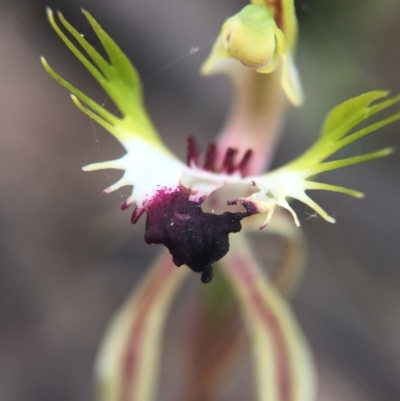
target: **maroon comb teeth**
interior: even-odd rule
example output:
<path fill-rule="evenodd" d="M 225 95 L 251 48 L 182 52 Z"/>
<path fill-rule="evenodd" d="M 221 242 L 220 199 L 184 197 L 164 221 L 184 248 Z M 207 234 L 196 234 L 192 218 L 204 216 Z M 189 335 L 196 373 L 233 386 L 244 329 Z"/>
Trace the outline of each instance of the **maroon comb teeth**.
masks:
<path fill-rule="evenodd" d="M 234 149 L 229 147 L 226 152 L 222 165 L 221 172 L 229 174 L 231 174 L 236 171 L 236 168 L 234 162 L 235 155 L 237 154 L 237 149 Z"/>
<path fill-rule="evenodd" d="M 198 166 L 199 153 L 195 139 L 192 137 L 188 137 L 187 140 L 187 164 L 189 167 L 193 165 Z"/>
<path fill-rule="evenodd" d="M 232 174 L 238 172 L 243 176 L 245 176 L 247 171 L 248 166 L 253 154 L 253 150 L 248 149 L 240 160 L 236 164 L 235 159 L 239 150 L 237 149 L 229 147 L 226 151 L 221 165 L 217 164 L 218 149 L 214 143 L 209 144 L 205 153 L 204 162 L 203 166 L 200 165 L 199 158 L 199 152 L 198 147 L 193 137 L 188 137 L 188 143 L 187 166 L 195 166 L 201 168 L 206 171 L 210 171 L 216 173 Z"/>
<path fill-rule="evenodd" d="M 244 155 L 242 159 L 239 163 L 237 167 L 237 169 L 243 177 L 247 175 L 247 171 L 248 169 L 249 163 L 253 155 L 253 151 L 254 150 L 248 149 Z"/>
<path fill-rule="evenodd" d="M 209 171 L 214 171 L 214 166 L 216 162 L 217 151 L 216 146 L 214 143 L 212 143 L 208 145 L 205 157 L 205 162 L 203 168 L 204 170 Z"/>

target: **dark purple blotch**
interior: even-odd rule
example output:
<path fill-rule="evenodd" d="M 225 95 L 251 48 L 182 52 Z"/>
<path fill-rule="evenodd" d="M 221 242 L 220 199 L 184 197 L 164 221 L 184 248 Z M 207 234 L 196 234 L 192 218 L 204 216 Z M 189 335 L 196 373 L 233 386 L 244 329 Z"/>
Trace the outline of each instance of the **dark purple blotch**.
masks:
<path fill-rule="evenodd" d="M 229 234 L 238 232 L 242 229 L 240 221 L 255 212 L 249 207 L 243 212 L 232 213 L 226 212 L 220 215 L 202 212 L 201 203 L 190 201 L 188 193 L 183 190 L 179 190 L 171 193 L 166 191 L 160 190 L 152 200 L 145 208 L 147 213 L 145 239 L 148 244 L 164 244 L 169 250 L 173 258 L 174 263 L 178 266 L 185 264 L 190 267 L 193 271 L 201 273 L 201 281 L 208 284 L 213 278 L 212 264 L 222 258 L 229 251 Z"/>

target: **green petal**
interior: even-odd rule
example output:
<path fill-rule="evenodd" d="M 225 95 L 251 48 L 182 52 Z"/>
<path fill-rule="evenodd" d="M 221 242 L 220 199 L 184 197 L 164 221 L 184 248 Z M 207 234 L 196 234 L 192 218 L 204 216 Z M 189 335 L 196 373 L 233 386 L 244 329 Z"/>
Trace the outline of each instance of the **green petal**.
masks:
<path fill-rule="evenodd" d="M 313 182 L 307 179 L 321 173 L 387 156 L 393 152 L 393 148 L 388 148 L 362 155 L 331 161 L 324 161 L 345 146 L 379 129 L 400 119 L 400 112 L 395 112 L 371 124 L 365 120 L 400 102 L 400 95 L 382 101 L 382 98 L 388 96 L 388 91 L 374 91 L 349 100 L 333 109 L 328 115 L 325 121 L 320 135 L 314 145 L 302 155 L 293 161 L 282 167 L 263 175 L 263 180 L 259 182 L 259 177 L 253 177 L 263 188 L 265 193 L 269 185 L 276 187 L 279 194 L 276 204 L 289 210 L 298 226 L 299 221 L 294 211 L 287 202 L 286 198 L 294 198 L 306 204 L 314 210 L 322 217 L 330 223 L 336 221 L 329 215 L 304 192 L 308 190 L 315 189 L 339 192 L 360 198 L 364 195 L 354 190 L 338 186 Z M 263 204 L 267 205 L 271 202 L 263 194 L 255 193 L 249 198 L 262 212 Z M 364 127 L 351 133 L 361 122 Z"/>
<path fill-rule="evenodd" d="M 314 167 L 310 168 L 311 175 L 317 174 L 328 171 L 349 166 L 351 165 L 358 164 L 364 162 L 387 156 L 394 152 L 394 148 L 387 148 L 360 156 L 356 156 L 348 158 L 335 161 L 322 163 Z"/>
<path fill-rule="evenodd" d="M 87 11 L 82 10 L 107 53 L 108 59 L 106 59 L 74 28 L 68 22 L 61 13 L 57 13 L 59 20 L 64 28 L 79 45 L 83 51 L 78 48 L 63 31 L 57 23 L 52 10 L 48 8 L 47 13 L 50 24 L 58 35 L 72 52 L 82 63 L 102 87 L 122 114 L 122 118 L 115 116 L 58 75 L 48 64 L 46 60 L 42 58 L 43 65 L 47 72 L 58 82 L 65 87 L 74 95 L 73 100 L 78 108 L 105 128 L 111 133 L 124 145 L 133 138 L 140 138 L 152 143 L 157 146 L 164 147 L 143 105 L 141 81 L 136 70 L 125 55 L 115 43 Z"/>
<path fill-rule="evenodd" d="M 363 198 L 364 196 L 365 195 L 361 192 L 351 189 L 340 186 L 333 185 L 315 182 L 309 181 L 305 181 L 304 184 L 304 189 L 307 190 L 324 190 L 341 193 L 349 195 L 358 198 Z"/>
<path fill-rule="evenodd" d="M 301 83 L 297 68 L 293 60 L 293 58 L 289 50 L 282 56 L 282 64 L 283 62 L 281 80 L 282 86 L 288 98 L 293 105 L 297 106 L 301 106 L 304 101 L 304 97 Z"/>
<path fill-rule="evenodd" d="M 304 169 L 310 166 L 314 166 L 318 163 L 328 158 L 342 148 L 359 139 L 379 129 L 400 119 L 400 112 L 396 112 L 391 115 L 369 125 L 367 120 L 372 116 L 387 109 L 400 101 L 400 95 L 388 99 L 384 101 L 380 101 L 383 98 L 388 96 L 388 91 L 373 91 L 349 100 L 336 107 L 330 112 L 325 120 L 320 136 L 311 148 L 289 165 L 294 169 Z M 353 133 L 349 132 L 361 123 L 363 123 L 363 128 Z M 370 104 L 379 101 L 379 103 Z"/>

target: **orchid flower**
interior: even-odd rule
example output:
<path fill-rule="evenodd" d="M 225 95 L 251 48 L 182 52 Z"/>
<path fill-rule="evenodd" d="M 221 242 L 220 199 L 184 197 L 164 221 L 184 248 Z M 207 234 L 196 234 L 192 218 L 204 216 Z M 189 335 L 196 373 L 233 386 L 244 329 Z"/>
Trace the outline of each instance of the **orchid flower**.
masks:
<path fill-rule="evenodd" d="M 272 282 L 259 265 L 243 232 L 258 232 L 253 215 L 263 214 L 262 230 L 270 223 L 268 230 L 282 236 L 295 248 L 303 248 L 301 233 L 282 213 L 276 211 L 278 206 L 289 211 L 297 227 L 301 223 L 287 199 L 296 199 L 306 204 L 329 223 L 336 221 L 305 193 L 311 189 L 339 192 L 358 198 L 363 196 L 362 192 L 314 180 L 321 173 L 385 156 L 392 152 L 391 148 L 343 159 L 327 160 L 342 148 L 387 125 L 400 119 L 399 112 L 380 117 L 379 113 L 400 101 L 400 96 L 389 97 L 386 91 L 369 92 L 341 104 L 330 112 L 314 145 L 293 161 L 275 170 L 261 173 L 269 157 L 265 148 L 273 148 L 287 98 L 294 104 L 301 104 L 301 90 L 293 62 L 297 30 L 293 1 L 255 1 L 226 21 L 210 55 L 200 70 L 204 74 L 226 72 L 237 87 L 238 113 L 229 121 L 217 144 L 210 145 L 202 158 L 193 138 L 188 139 L 188 156 L 186 162 L 179 160 L 163 143 L 144 107 L 141 81 L 137 71 L 121 50 L 87 11 L 83 12 L 104 48 L 107 58 L 103 57 L 61 14 L 57 14 L 63 30 L 58 24 L 52 11 L 48 10 L 49 21 L 60 38 L 93 76 L 118 108 L 121 116 L 114 115 L 58 75 L 42 57 L 42 63 L 47 72 L 70 92 L 72 100 L 77 107 L 114 136 L 124 147 L 126 154 L 118 159 L 83 166 L 84 171 L 116 169 L 125 172 L 120 180 L 104 190 L 105 195 L 124 186 L 133 186 L 132 195 L 122 204 L 122 209 L 133 208 L 131 220 L 134 225 L 146 213 L 145 243 L 166 245 L 172 258 L 165 252 L 148 272 L 111 324 L 100 352 L 96 370 L 99 387 L 99 399 L 106 401 L 151 401 L 154 396 L 159 365 L 163 326 L 174 295 L 190 269 L 174 267 L 184 265 L 201 275 L 201 282 L 208 283 L 213 279 L 213 264 L 223 276 L 242 312 L 249 337 L 255 366 L 256 398 L 260 401 L 312 401 L 315 391 L 315 374 L 309 350 L 290 308 L 282 295 L 291 292 L 297 281 L 302 262 L 302 252 L 288 260 L 281 276 Z M 240 184 L 244 196 L 230 198 L 228 206 L 241 205 L 242 210 L 227 211 L 221 214 L 204 212 L 201 205 L 220 188 L 229 189 Z M 215 280 L 209 291 L 216 294 L 221 290 L 221 280 Z M 257 94 L 252 93 L 255 81 L 260 84 Z M 249 147 L 231 147 L 234 141 L 238 146 L 240 141 Z M 264 124 L 271 115 L 274 121 L 270 126 Z M 378 116 L 371 124 L 368 119 L 374 115 Z M 229 252 L 229 240 L 235 244 Z"/>

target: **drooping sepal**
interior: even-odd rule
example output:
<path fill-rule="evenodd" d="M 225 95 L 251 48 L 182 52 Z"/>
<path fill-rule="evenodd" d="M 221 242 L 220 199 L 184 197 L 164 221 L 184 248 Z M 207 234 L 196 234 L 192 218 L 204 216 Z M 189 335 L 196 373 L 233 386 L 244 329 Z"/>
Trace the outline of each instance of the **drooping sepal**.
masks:
<path fill-rule="evenodd" d="M 316 385 L 315 374 L 311 353 L 297 322 L 286 301 L 266 276 L 255 260 L 252 253 L 247 244 L 243 235 L 239 235 L 232 238 L 232 250 L 218 265 L 236 294 L 240 310 L 241 310 L 250 340 L 250 344 L 255 374 L 255 400 L 260 401 L 314 401 Z"/>
<path fill-rule="evenodd" d="M 101 346 L 96 365 L 96 376 L 98 401 L 153 401 L 156 392 L 161 356 L 161 350 L 164 325 L 172 300 L 187 274 L 187 269 L 176 269 L 168 255 L 165 251 L 149 271 L 111 322 Z"/>

